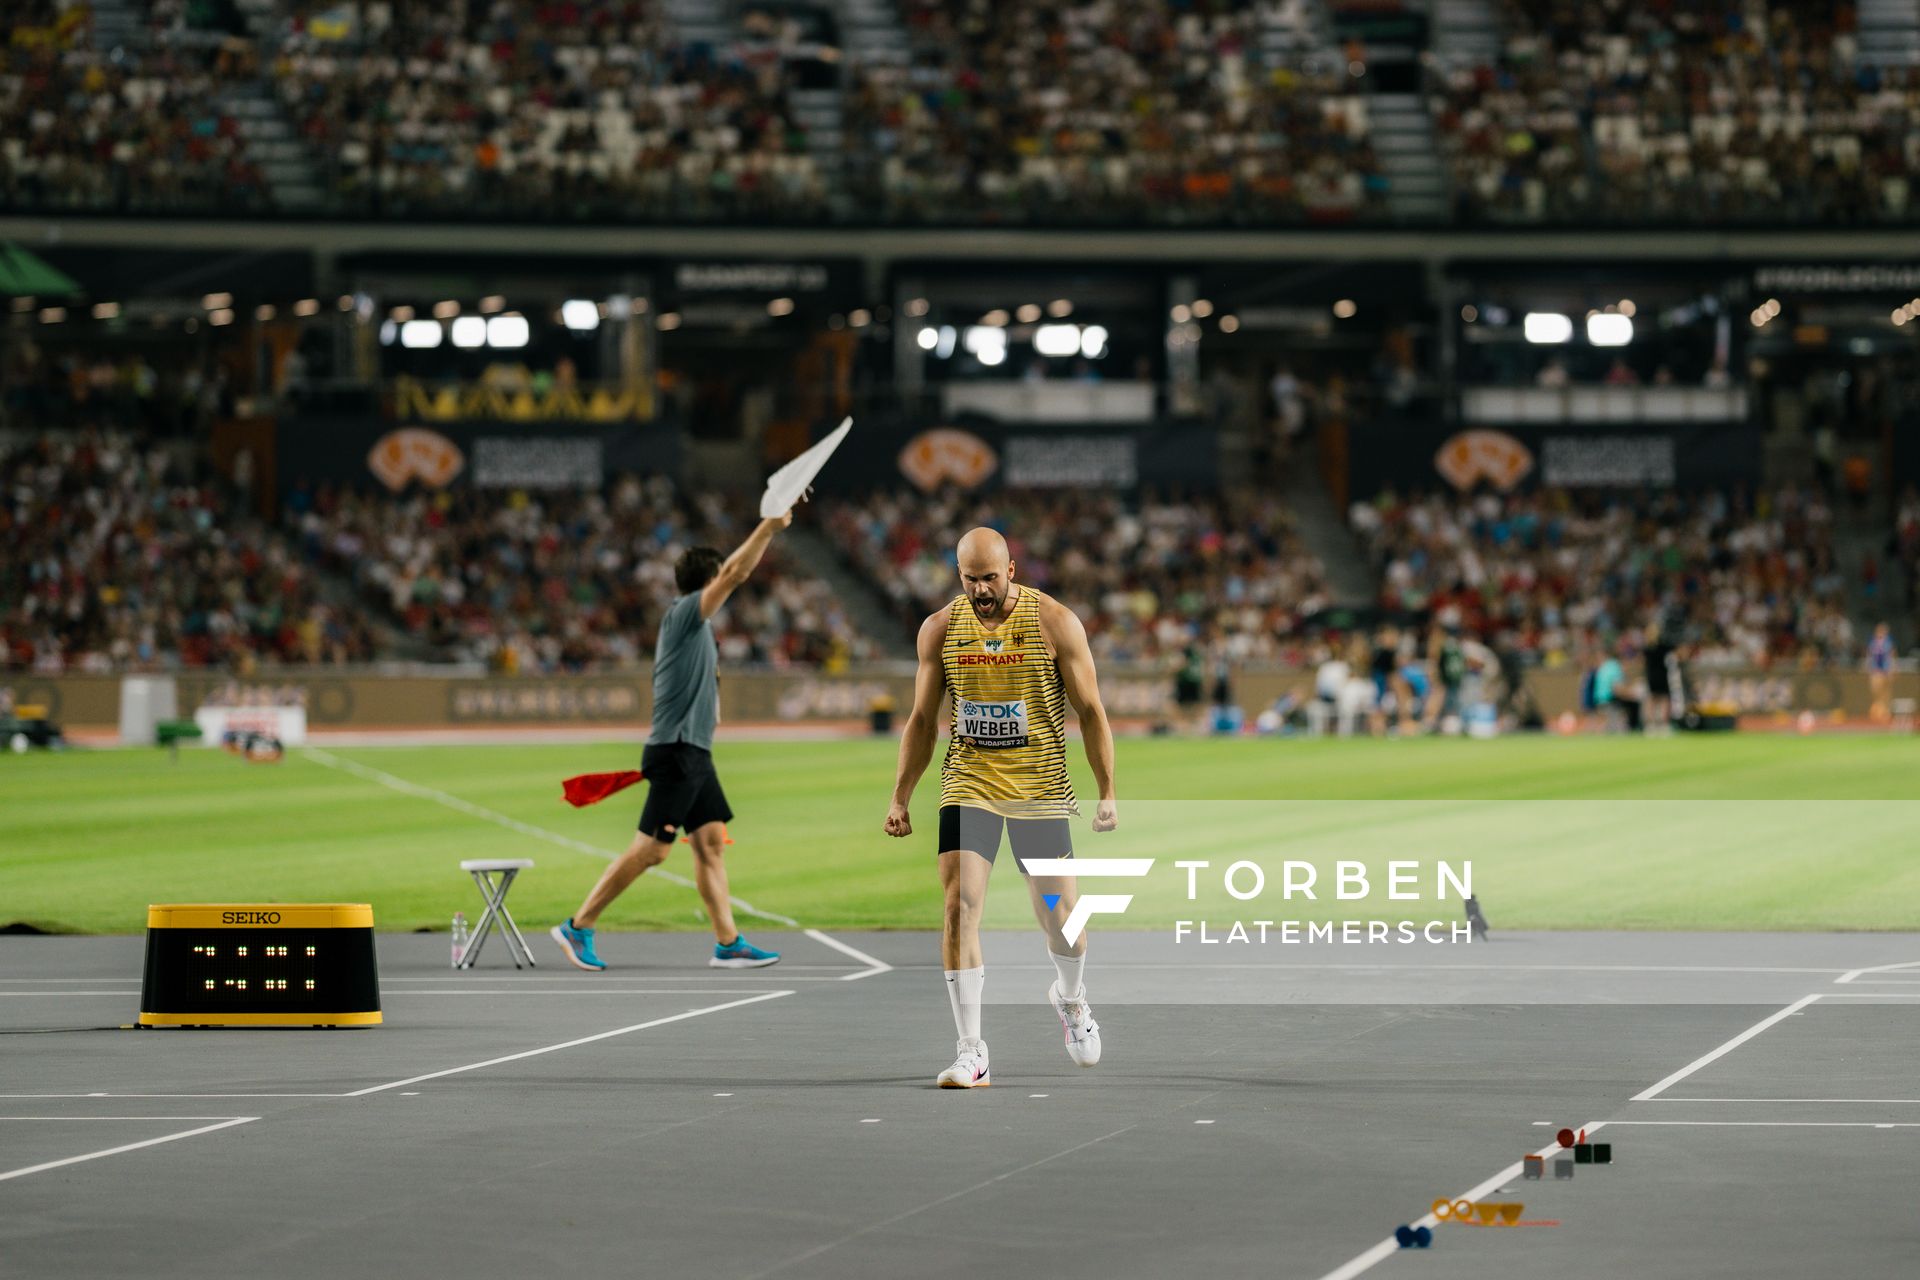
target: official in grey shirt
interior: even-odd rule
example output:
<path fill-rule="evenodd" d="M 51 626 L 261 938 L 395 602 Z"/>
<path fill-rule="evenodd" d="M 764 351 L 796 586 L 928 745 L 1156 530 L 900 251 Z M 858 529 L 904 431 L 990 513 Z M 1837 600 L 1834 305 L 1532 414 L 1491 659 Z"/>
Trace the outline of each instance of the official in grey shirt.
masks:
<path fill-rule="evenodd" d="M 653 716 L 648 748 L 683 744 L 710 752 L 717 719 L 717 646 L 710 619 L 701 612 L 701 594 L 696 591 L 679 596 L 664 615 L 659 628 L 653 667 Z"/>
<path fill-rule="evenodd" d="M 777 962 L 779 955 L 748 944 L 735 925 L 723 852 L 728 841 L 725 824 L 734 817 L 713 765 L 711 750 L 718 715 L 717 650 L 710 619 L 758 565 L 775 534 L 791 523 L 792 513 L 762 521 L 734 553 L 724 559 L 713 547 L 690 547 L 674 565 L 678 596 L 661 620 L 653 665 L 653 722 L 640 764 L 649 786 L 636 837 L 625 852 L 608 867 L 574 916 L 550 931 L 573 964 L 586 970 L 605 970 L 594 946 L 595 923 L 602 912 L 645 870 L 664 861 L 679 838 L 691 844 L 698 887 L 717 939 L 710 965 L 725 968 L 763 967 Z"/>

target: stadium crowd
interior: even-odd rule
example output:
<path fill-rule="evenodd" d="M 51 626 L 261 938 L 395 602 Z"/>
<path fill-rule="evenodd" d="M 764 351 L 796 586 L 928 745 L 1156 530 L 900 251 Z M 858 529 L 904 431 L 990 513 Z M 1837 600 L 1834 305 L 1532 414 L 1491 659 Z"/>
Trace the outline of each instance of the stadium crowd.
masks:
<path fill-rule="evenodd" d="M 582 0 L 430 6 L 284 0 L 266 38 L 193 18 L 183 0 L 139 0 L 151 36 L 140 48 L 94 48 L 84 5 L 33 0 L 0 60 L 0 198 L 13 208 L 153 210 L 270 208 L 276 199 L 232 106 L 267 87 L 281 105 L 338 210 L 367 214 L 665 220 L 867 218 L 1004 224 L 1093 221 L 1216 224 L 1350 221 L 1385 216 L 1389 181 L 1371 143 L 1366 99 L 1342 54 L 1273 62 L 1265 42 L 1285 8 L 1233 0 L 1077 1 L 1058 7 L 1003 0 L 899 0 L 910 48 L 905 62 L 774 37 L 795 23 L 748 11 L 725 42 L 687 42 L 659 0 Z M 1888 221 L 1912 217 L 1911 173 L 1920 168 L 1920 71 L 1861 59 L 1852 5 L 1718 0 L 1697 4 L 1504 0 L 1506 42 L 1486 65 L 1433 63 L 1428 97 L 1458 216 L 1473 221 Z M 841 137 L 810 137 L 793 95 L 824 66 L 840 83 Z"/>
<path fill-rule="evenodd" d="M 271 89 L 337 210 L 393 216 L 811 220 L 834 216 L 1000 222 L 1127 220 L 1194 223 L 1350 220 L 1383 211 L 1387 181 L 1369 142 L 1365 100 L 1337 57 L 1323 71 L 1268 65 L 1259 36 L 1283 15 L 1233 0 L 1123 6 L 1096 0 L 1057 9 L 998 0 L 908 0 L 902 5 L 915 52 L 906 66 L 826 48 L 812 65 L 838 66 L 844 118 L 840 141 L 811 139 L 792 102 L 803 62 L 746 16 L 728 43 L 686 43 L 657 0 L 591 0 L 432 6 L 285 0 L 264 39 L 187 14 L 180 0 L 142 0 L 150 38 L 142 48 L 95 49 L 84 18 L 65 17 L 58 42 L 14 43 L 0 69 L 0 195 L 15 208 L 268 209 L 276 200 L 229 101 Z M 85 9 L 33 0 L 56 19 Z"/>
<path fill-rule="evenodd" d="M 874 64 L 857 67 L 848 112 L 849 156 L 858 194 L 898 220 L 951 220 L 958 214 L 1011 223 L 1054 220 L 1343 221 L 1383 207 L 1387 182 L 1369 143 L 1366 105 L 1344 69 L 1313 71 L 1268 66 L 1261 46 L 1262 8 L 1227 0 L 1123 5 L 1103 0 L 1048 6 L 1013 0 L 906 0 L 905 9 L 915 53 L 907 65 Z"/>
<path fill-rule="evenodd" d="M 68 442 L 42 437 L 0 452 L 0 666 L 46 673 L 217 667 L 246 672 L 259 660 L 293 663 L 364 661 L 374 657 L 374 636 L 354 615 L 329 607 L 318 594 L 312 572 L 271 529 L 246 516 L 220 483 L 192 474 L 173 451 L 145 447 L 124 436 L 90 433 Z"/>
<path fill-rule="evenodd" d="M 844 556 L 886 596 L 909 636 L 928 612 L 949 602 L 958 592 L 953 548 L 966 529 L 985 524 L 1007 535 L 1018 579 L 1058 597 L 1084 619 L 1095 657 L 1120 661 L 1155 660 L 1180 654 L 1196 638 L 1217 646 L 1233 661 L 1269 662 L 1297 658 L 1304 622 L 1330 602 L 1320 563 L 1302 546 L 1282 505 L 1252 491 L 1183 500 L 1147 499 L 1132 505 L 1111 494 L 1002 494 L 987 500 L 945 492 L 926 498 L 884 492 L 859 503 L 827 503 L 820 518 Z"/>
<path fill-rule="evenodd" d="M 292 497 L 286 523 L 304 561 L 353 582 L 363 600 L 439 658 L 478 660 L 503 673 L 577 671 L 625 665 L 649 655 L 660 618 L 675 596 L 673 564 L 684 547 L 704 540 L 730 552 L 753 523 L 744 506 L 707 493 L 689 500 L 664 479 L 627 476 L 605 493 L 536 494 L 465 491 L 391 496 L 302 487 Z M 796 574 L 776 544 L 761 569 L 713 620 L 721 660 L 731 664 L 836 667 L 869 654 L 869 642 L 855 631 L 829 587 L 812 577 Z"/>
<path fill-rule="evenodd" d="M 1701 666 L 1770 666 L 1783 663 L 1851 662 L 1861 644 L 1846 611 L 1847 579 L 1833 552 L 1832 510 L 1816 492 L 1786 489 L 1747 501 L 1719 493 L 1631 498 L 1548 489 L 1530 494 L 1400 498 L 1390 494 L 1352 506 L 1351 521 L 1381 575 L 1382 605 L 1395 610 L 1430 613 L 1501 649 L 1549 666 L 1579 661 L 1596 648 L 1657 628 Z"/>
<path fill-rule="evenodd" d="M 238 123 L 221 100 L 225 90 L 257 74 L 257 53 L 247 41 L 227 40 L 212 45 L 163 43 L 137 50 L 95 48 L 85 6 L 32 0 L 23 21 L 9 11 L 12 38 L 0 46 L 0 206 L 54 210 L 262 210 L 270 204 L 268 185 L 248 151 Z"/>
<path fill-rule="evenodd" d="M 1913 68 L 1883 68 L 1858 59 L 1852 4 L 1715 0 L 1697 4 L 1505 0 L 1507 40 L 1490 65 L 1458 65 L 1437 70 L 1431 102 L 1437 133 L 1454 178 L 1456 212 L 1465 219 L 1500 221 L 1794 221 L 1844 223 L 1905 218 L 1910 213 L 1910 174 L 1920 166 L 1920 76 Z"/>
<path fill-rule="evenodd" d="M 501 673 L 604 670 L 646 658 L 659 617 L 673 597 L 672 562 L 696 540 L 731 548 L 753 522 L 745 504 L 710 493 L 684 495 L 663 478 L 621 477 L 604 492 L 558 495 L 468 490 L 381 495 L 299 486 L 278 528 L 251 518 L 229 487 L 188 467 L 182 451 L 86 431 L 0 448 L 0 665 L 46 673 L 355 662 L 397 656 L 480 662 Z M 1395 616 L 1417 616 L 1521 665 L 1567 666 L 1661 641 L 1699 667 L 1850 666 L 1865 650 L 1846 609 L 1850 579 L 1835 557 L 1830 508 L 1818 492 L 1787 489 L 1746 500 L 1721 493 L 1636 497 L 1544 490 L 1525 495 L 1381 498 L 1352 507 L 1352 524 L 1381 577 L 1380 605 Z M 1322 640 L 1315 619 L 1331 603 L 1323 571 L 1275 500 L 1245 489 L 1210 497 L 1124 499 L 1111 493 L 873 495 L 861 501 L 824 501 L 814 519 L 892 611 L 902 638 L 956 593 L 952 549 L 963 530 L 982 523 L 1007 533 L 1021 581 L 1055 594 L 1085 619 L 1095 655 L 1110 662 L 1180 663 L 1199 648 L 1220 663 L 1309 663 Z M 722 660 L 731 665 L 837 670 L 880 653 L 833 589 L 776 548 L 714 623 Z M 1897 505 L 1888 548 L 1910 606 L 1920 569 L 1920 499 L 1910 490 Z"/>
<path fill-rule="evenodd" d="M 352 209 L 382 213 L 705 218 L 806 213 L 823 200 L 822 176 L 788 105 L 783 61 L 738 51 L 676 44 L 660 8 L 647 0 L 567 0 L 535 5 L 363 6 L 352 39 L 324 38 L 299 19 L 269 65 L 273 84 L 301 136 L 329 163 L 332 194 Z"/>

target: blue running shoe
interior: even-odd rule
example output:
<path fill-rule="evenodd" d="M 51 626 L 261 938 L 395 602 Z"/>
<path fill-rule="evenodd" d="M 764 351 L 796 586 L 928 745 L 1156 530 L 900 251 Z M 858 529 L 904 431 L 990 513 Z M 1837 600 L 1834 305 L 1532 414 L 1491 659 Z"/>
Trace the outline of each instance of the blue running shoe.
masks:
<path fill-rule="evenodd" d="M 709 967 L 738 969 L 766 967 L 776 963 L 780 960 L 780 954 L 758 948 L 749 943 L 743 935 L 738 935 L 730 945 L 716 943 Z"/>
<path fill-rule="evenodd" d="M 603 971 L 608 967 L 596 954 L 594 943 L 595 930 L 575 928 L 571 918 L 564 924 L 554 926 L 549 933 L 562 947 L 569 961 L 577 967 L 588 971 Z"/>

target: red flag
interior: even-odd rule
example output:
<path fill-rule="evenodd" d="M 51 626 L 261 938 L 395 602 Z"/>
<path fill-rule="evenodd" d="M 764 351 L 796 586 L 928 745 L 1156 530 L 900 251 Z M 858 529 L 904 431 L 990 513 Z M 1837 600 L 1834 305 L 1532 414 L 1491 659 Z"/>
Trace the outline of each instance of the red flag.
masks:
<path fill-rule="evenodd" d="M 643 780 L 643 773 L 634 769 L 614 772 L 581 775 L 563 780 L 563 797 L 571 806 L 582 807 L 597 803 L 618 792 Z"/>

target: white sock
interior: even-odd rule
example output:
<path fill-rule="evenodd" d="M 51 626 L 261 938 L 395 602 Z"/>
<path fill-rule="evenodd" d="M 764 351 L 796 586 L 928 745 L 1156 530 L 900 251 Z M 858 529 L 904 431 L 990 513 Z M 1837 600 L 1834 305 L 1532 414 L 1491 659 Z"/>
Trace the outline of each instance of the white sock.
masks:
<path fill-rule="evenodd" d="M 958 1035 L 961 1040 L 981 1041 L 981 996 L 984 980 L 984 965 L 966 969 L 945 971 L 946 983 Z"/>
<path fill-rule="evenodd" d="M 1048 951 L 1059 976 L 1059 984 L 1063 997 L 1069 1000 L 1081 998 L 1084 994 L 1082 979 L 1085 955 L 1063 955 Z"/>

